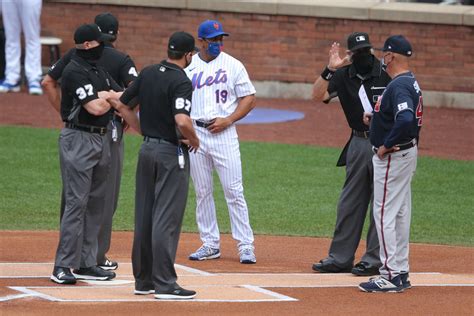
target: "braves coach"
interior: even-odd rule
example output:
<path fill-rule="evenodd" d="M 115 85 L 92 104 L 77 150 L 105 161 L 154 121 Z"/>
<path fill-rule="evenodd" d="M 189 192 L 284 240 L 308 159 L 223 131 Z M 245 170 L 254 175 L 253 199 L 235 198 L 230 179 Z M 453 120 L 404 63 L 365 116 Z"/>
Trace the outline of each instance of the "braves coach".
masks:
<path fill-rule="evenodd" d="M 190 34 L 183 32 L 176 32 L 170 37 L 168 47 L 168 59 L 157 64 L 146 67 L 119 100 L 110 100 L 114 107 L 120 111 L 125 119 L 134 129 L 141 130 L 144 140 L 139 153 L 136 177 L 135 226 L 132 256 L 132 262 L 135 281 L 135 294 L 154 294 L 157 299 L 190 299 L 197 295 L 195 291 L 183 289 L 176 283 L 177 277 L 174 264 L 188 192 L 190 170 L 188 148 L 184 143 L 190 145 L 190 151 L 196 151 L 199 147 L 199 142 L 190 117 L 192 92 L 192 84 L 183 71 L 191 62 L 196 43 Z M 133 111 L 132 99 L 137 98 L 140 105 L 140 123 Z M 186 140 L 180 140 L 181 136 Z"/>

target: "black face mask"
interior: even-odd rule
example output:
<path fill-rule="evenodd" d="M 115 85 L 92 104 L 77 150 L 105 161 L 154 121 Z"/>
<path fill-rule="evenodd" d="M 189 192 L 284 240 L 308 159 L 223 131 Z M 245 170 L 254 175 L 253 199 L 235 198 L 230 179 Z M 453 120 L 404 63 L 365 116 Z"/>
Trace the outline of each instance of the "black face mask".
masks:
<path fill-rule="evenodd" d="M 357 73 L 361 74 L 365 74 L 369 73 L 372 69 L 373 61 L 374 56 L 369 52 L 371 51 L 365 51 L 353 55 L 352 58 L 352 62 L 354 65 L 357 71 Z"/>
<path fill-rule="evenodd" d="M 98 61 L 102 55 L 104 48 L 104 43 L 100 43 L 100 45 L 90 49 L 86 50 L 82 49 L 83 50 L 76 50 L 76 54 L 80 57 L 88 61 L 89 62 L 94 63 Z"/>

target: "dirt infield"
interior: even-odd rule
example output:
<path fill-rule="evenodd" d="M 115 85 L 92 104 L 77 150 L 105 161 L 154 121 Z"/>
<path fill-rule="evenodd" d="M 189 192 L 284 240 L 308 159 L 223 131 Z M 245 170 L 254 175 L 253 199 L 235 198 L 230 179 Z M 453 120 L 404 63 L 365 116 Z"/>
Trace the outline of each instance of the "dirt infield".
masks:
<path fill-rule="evenodd" d="M 165 315 L 244 314 L 270 315 L 275 314 L 314 315 L 380 314 L 389 315 L 472 315 L 474 311 L 473 295 L 474 291 L 474 248 L 416 244 L 411 245 L 411 277 L 414 287 L 401 294 L 366 294 L 357 290 L 356 285 L 365 279 L 346 274 L 324 275 L 311 272 L 311 264 L 326 256 L 330 239 L 265 236 L 256 236 L 258 263 L 254 265 L 241 265 L 238 261 L 234 242 L 228 234 L 222 237 L 222 259 L 202 262 L 187 261 L 187 255 L 199 246 L 199 239 L 197 234 L 183 234 L 178 248 L 177 265 L 181 285 L 199 290 L 194 302 L 165 302 L 155 300 L 151 297 L 137 297 L 132 294 L 133 288 L 130 266 L 132 234 L 128 232 L 114 232 L 110 256 L 120 262 L 117 281 L 92 284 L 81 282 L 74 286 L 60 287 L 48 280 L 58 236 L 58 232 L 1 231 L 0 236 L 0 309 L 2 315 L 33 314 L 37 315 L 56 314 L 161 314 Z M 338 104 L 324 105 L 307 101 L 259 99 L 259 106 L 305 112 L 304 120 L 283 123 L 239 126 L 240 140 L 264 141 L 342 147 L 350 134 Z M 473 161 L 474 145 L 474 111 L 426 108 L 420 148 L 420 155 Z M 23 93 L 0 95 L 0 124 L 46 127 L 61 127 L 58 114 L 48 105 L 46 97 L 33 97 Z"/>
<path fill-rule="evenodd" d="M 327 275 L 312 272 L 311 265 L 314 261 L 326 255 L 330 239 L 264 236 L 256 236 L 257 265 L 241 265 L 238 260 L 234 242 L 229 235 L 224 235 L 222 243 L 222 259 L 199 262 L 188 261 L 186 256 L 200 244 L 197 234 L 183 234 L 179 246 L 177 258 L 179 280 L 182 285 L 199 291 L 194 302 L 166 302 L 154 300 L 151 296 L 143 297 L 134 296 L 130 265 L 132 232 L 114 232 L 111 256 L 120 262 L 117 279 L 125 283 L 101 282 L 101 285 L 80 282 L 74 286 L 58 286 L 48 280 L 57 241 L 57 232 L 31 232 L 3 231 L 0 240 L 0 298 L 10 296 L 11 300 L 0 302 L 2 314 L 57 314 L 61 313 L 86 314 L 110 313 L 177 314 L 254 314 L 261 315 L 280 314 L 313 315 L 324 314 L 339 315 L 356 313 L 393 315 L 397 314 L 428 315 L 442 314 L 463 315 L 472 314 L 474 287 L 473 265 L 474 249 L 470 248 L 415 244 L 411 246 L 411 267 L 413 288 L 401 294 L 367 294 L 357 290 L 356 285 L 367 278 L 356 277 L 349 274 Z M 33 296 L 21 296 L 25 289 L 34 292 Z M 23 262 L 19 264 L 5 266 L 4 262 Z M 25 267 L 25 262 L 37 263 Z"/>

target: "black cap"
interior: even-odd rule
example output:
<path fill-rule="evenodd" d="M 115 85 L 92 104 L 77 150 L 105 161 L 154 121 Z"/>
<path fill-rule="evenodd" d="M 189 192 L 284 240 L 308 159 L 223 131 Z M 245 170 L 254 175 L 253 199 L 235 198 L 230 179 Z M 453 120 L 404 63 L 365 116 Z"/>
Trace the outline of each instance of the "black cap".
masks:
<path fill-rule="evenodd" d="M 178 52 L 189 53 L 187 52 L 197 51 L 197 48 L 195 46 L 195 41 L 194 37 L 190 34 L 189 33 L 180 31 L 181 32 L 177 32 L 173 33 L 169 39 L 168 45 L 168 49 L 172 51 Z"/>
<path fill-rule="evenodd" d="M 117 18 L 110 13 L 106 12 L 107 13 L 102 13 L 96 16 L 95 18 L 95 22 L 101 29 L 102 33 L 108 34 L 111 35 L 116 36 L 118 31 L 119 25 Z"/>
<path fill-rule="evenodd" d="M 359 49 L 368 47 L 372 47 L 371 43 L 370 43 L 368 34 L 363 32 L 355 32 L 351 34 L 350 34 L 347 41 L 347 46 L 349 50 L 353 52 Z"/>
<path fill-rule="evenodd" d="M 412 47 L 410 43 L 404 36 L 400 35 L 393 35 L 395 36 L 391 36 L 385 41 L 384 46 L 381 50 L 385 52 L 391 52 L 400 54 L 406 56 L 410 57 L 412 54 Z"/>
<path fill-rule="evenodd" d="M 98 25 L 94 24 L 83 24 L 77 28 L 74 34 L 74 40 L 76 44 L 82 44 L 87 41 L 94 41 L 94 40 L 99 42 L 110 41 L 113 37 L 109 35 L 102 33 L 100 28 Z"/>

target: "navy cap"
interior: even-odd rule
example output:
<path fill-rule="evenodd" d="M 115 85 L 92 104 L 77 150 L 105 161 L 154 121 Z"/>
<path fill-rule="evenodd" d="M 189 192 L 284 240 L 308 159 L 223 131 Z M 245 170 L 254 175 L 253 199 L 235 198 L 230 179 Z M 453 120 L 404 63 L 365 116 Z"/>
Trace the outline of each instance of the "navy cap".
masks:
<path fill-rule="evenodd" d="M 98 25 L 94 24 L 83 24 L 77 28 L 74 34 L 74 40 L 76 44 L 82 44 L 87 41 L 94 41 L 94 40 L 99 42 L 110 41 L 113 37 L 113 36 L 102 33 L 100 28 Z"/>
<path fill-rule="evenodd" d="M 229 34 L 223 31 L 223 28 L 221 23 L 217 21 L 213 20 L 207 20 L 199 25 L 198 32 L 198 37 L 201 38 L 205 39 L 212 38 L 223 35 L 224 36 L 229 36 Z"/>
<path fill-rule="evenodd" d="M 181 32 L 177 32 L 173 33 L 169 39 L 168 45 L 168 49 L 172 51 L 178 52 L 189 53 L 187 52 L 197 51 L 197 48 L 195 46 L 195 42 L 194 37 L 190 34 L 189 33 L 180 31 Z"/>
<path fill-rule="evenodd" d="M 391 52 L 400 54 L 406 56 L 410 57 L 412 54 L 412 47 L 410 43 L 404 36 L 400 35 L 393 35 L 395 36 L 391 36 L 385 41 L 384 46 L 381 50 L 384 52 Z"/>
<path fill-rule="evenodd" d="M 119 25 L 117 18 L 110 13 L 106 12 L 107 13 L 102 13 L 96 16 L 95 18 L 95 22 L 101 29 L 103 33 L 111 35 L 116 36 L 118 31 Z"/>
<path fill-rule="evenodd" d="M 349 50 L 353 52 L 359 49 L 368 47 L 372 47 L 372 46 L 370 42 L 368 34 L 363 32 L 355 32 L 351 34 L 350 34 L 347 41 L 347 46 Z"/>

